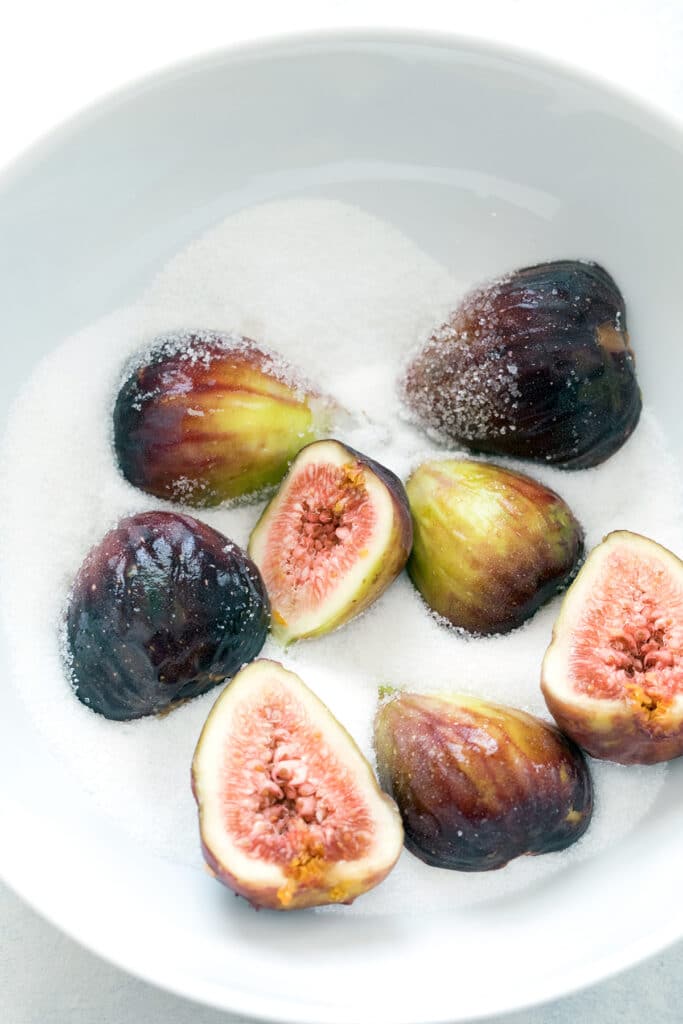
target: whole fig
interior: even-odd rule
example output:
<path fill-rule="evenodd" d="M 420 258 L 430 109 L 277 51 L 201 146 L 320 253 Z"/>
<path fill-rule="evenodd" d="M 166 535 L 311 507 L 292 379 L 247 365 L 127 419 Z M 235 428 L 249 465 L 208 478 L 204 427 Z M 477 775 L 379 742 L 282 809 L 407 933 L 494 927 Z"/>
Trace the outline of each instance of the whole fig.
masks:
<path fill-rule="evenodd" d="M 296 372 L 280 357 L 257 346 L 251 339 L 207 331 L 183 332 L 159 338 L 141 364 L 135 366 L 119 390 L 114 410 L 114 448 L 121 472 L 131 484 L 155 496 L 201 508 L 254 493 L 278 483 L 284 475 L 289 462 L 303 446 L 327 431 L 333 405 L 300 380 Z"/>
<path fill-rule="evenodd" d="M 409 365 L 403 384 L 404 400 L 418 422 L 447 440 L 459 442 L 476 451 L 513 455 L 576 470 L 598 464 L 615 452 L 635 429 L 641 410 L 641 398 L 635 374 L 635 361 L 630 345 L 623 297 L 611 276 L 596 263 L 564 260 L 527 267 L 470 293 Z"/>
<path fill-rule="evenodd" d="M 243 551 L 220 533 L 189 516 L 165 512 L 148 512 L 125 518 L 88 554 L 73 583 L 66 611 L 65 650 L 68 668 L 77 697 L 90 708 L 110 719 L 125 720 L 162 712 L 223 682 L 258 654 L 265 640 L 269 621 L 269 602 L 259 572 Z"/>
<path fill-rule="evenodd" d="M 426 696 L 412 693 L 397 693 L 380 707 L 375 720 L 375 738 L 380 784 L 397 802 L 403 820 L 406 847 L 429 865 L 466 871 L 498 869 L 519 855 L 554 852 L 570 845 L 586 831 L 592 814 L 592 784 L 586 763 L 579 749 L 553 726 L 519 710 L 459 695 Z"/>
<path fill-rule="evenodd" d="M 527 476 L 487 463 L 464 459 L 436 459 L 425 462 L 414 471 L 406 485 L 414 526 L 414 544 L 407 568 L 410 577 L 429 607 L 452 624 L 478 634 L 504 633 L 520 625 L 573 578 L 583 551 L 583 531 L 567 505 L 556 493 Z"/>

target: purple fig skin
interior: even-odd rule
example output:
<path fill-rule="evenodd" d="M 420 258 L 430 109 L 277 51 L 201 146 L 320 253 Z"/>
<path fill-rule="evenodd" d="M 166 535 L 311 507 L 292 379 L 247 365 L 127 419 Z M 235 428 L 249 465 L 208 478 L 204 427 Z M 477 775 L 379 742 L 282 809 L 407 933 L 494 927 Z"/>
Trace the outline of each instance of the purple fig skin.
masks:
<path fill-rule="evenodd" d="M 258 570 L 241 549 L 215 530 L 189 516 L 166 512 L 147 512 L 123 519 L 87 556 L 74 581 L 67 606 L 65 624 L 66 660 L 77 698 L 88 707 L 110 719 L 127 720 L 162 712 L 219 684 L 258 654 L 266 638 L 269 621 L 269 601 Z"/>
<path fill-rule="evenodd" d="M 397 536 L 395 566 L 392 570 L 395 576 L 404 568 L 412 548 L 414 531 L 413 524 L 409 503 L 404 484 L 397 475 L 386 467 L 348 445 L 345 446 L 351 456 L 377 476 L 386 486 L 392 497 L 397 523 Z"/>
<path fill-rule="evenodd" d="M 580 838 L 590 823 L 593 802 L 591 781 L 586 762 L 578 747 L 553 726 L 522 711 L 462 696 L 427 696 L 401 692 L 380 706 L 375 722 L 375 745 L 381 786 L 396 800 L 403 820 L 406 847 L 429 865 L 463 871 L 497 870 L 519 855 L 547 853 L 564 849 Z"/>
<path fill-rule="evenodd" d="M 449 441 L 460 443 L 475 451 L 508 455 L 553 464 L 566 469 L 580 469 L 600 464 L 622 446 L 637 425 L 641 410 L 641 397 L 635 374 L 635 359 L 629 343 L 624 300 L 613 278 L 598 264 L 581 261 L 563 260 L 527 267 L 472 292 L 428 341 L 409 366 L 403 382 L 403 398 L 419 424 Z"/>

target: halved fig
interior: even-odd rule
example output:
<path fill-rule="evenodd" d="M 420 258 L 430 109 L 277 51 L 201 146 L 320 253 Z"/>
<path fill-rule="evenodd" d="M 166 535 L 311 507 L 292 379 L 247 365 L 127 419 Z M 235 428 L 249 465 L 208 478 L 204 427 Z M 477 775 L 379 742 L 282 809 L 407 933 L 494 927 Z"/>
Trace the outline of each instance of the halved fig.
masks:
<path fill-rule="evenodd" d="M 375 741 L 380 781 L 384 789 L 397 801 L 404 825 L 406 847 L 429 865 L 464 871 L 480 871 L 500 868 L 519 855 L 548 853 L 566 848 L 584 833 L 590 821 L 593 803 L 591 778 L 582 752 L 553 726 L 520 710 L 462 695 L 427 695 L 397 692 L 382 702 L 375 721 Z"/>
<path fill-rule="evenodd" d="M 630 764 L 651 764 L 683 755 L 683 563 L 674 554 L 648 538 L 625 530 L 610 533 L 591 553 L 564 600 L 542 668 L 542 689 L 547 705 L 560 727 L 594 757 Z"/>
<path fill-rule="evenodd" d="M 374 602 L 404 568 L 412 545 L 412 523 L 404 485 L 390 470 L 334 439 L 311 443 L 299 453 L 281 487 L 264 512 L 251 535 L 248 551 L 263 575 L 272 608 L 272 633 L 283 643 L 326 633 L 348 621 Z"/>
<path fill-rule="evenodd" d="M 383 880 L 397 861 L 404 837 L 396 804 L 380 790 L 370 766 L 348 733 L 300 678 L 275 661 L 259 660 L 244 668 L 218 698 L 201 733 L 192 764 L 192 789 L 198 805 L 202 852 L 211 871 L 223 883 L 258 907 L 286 910 L 336 903 L 348 903 Z"/>

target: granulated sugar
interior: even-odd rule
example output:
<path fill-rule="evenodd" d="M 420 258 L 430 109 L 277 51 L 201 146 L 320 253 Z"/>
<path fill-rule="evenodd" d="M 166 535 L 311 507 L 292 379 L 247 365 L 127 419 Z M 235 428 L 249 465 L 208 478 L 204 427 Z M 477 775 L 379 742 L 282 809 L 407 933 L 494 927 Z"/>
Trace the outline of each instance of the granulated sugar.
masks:
<path fill-rule="evenodd" d="M 350 412 L 337 436 L 404 476 L 414 464 L 443 450 L 400 417 L 395 381 L 408 352 L 438 325 L 472 281 L 458 281 L 394 229 L 353 208 L 332 202 L 302 200 L 261 206 L 233 216 L 175 258 L 135 306 L 112 315 L 65 341 L 39 366 L 15 405 L 4 442 L 1 573 L 13 586 L 2 590 L 2 609 L 14 638 L 12 678 L 32 677 L 20 690 L 38 730 L 99 811 L 159 855 L 202 869 L 194 804 L 188 782 L 190 761 L 200 729 L 217 694 L 212 692 L 162 718 L 115 724 L 88 711 L 72 694 L 59 658 L 59 621 L 70 583 L 88 549 L 123 515 L 166 505 L 131 488 L 116 471 L 111 448 L 111 410 L 126 364 L 158 334 L 197 328 L 243 334 L 281 354 Z M 330 636 L 298 644 L 285 654 L 270 640 L 263 652 L 300 673 L 372 758 L 371 735 L 378 685 L 393 684 L 423 691 L 458 690 L 509 703 L 548 717 L 539 689 L 540 665 L 561 600 L 555 599 L 521 629 L 505 637 L 468 639 L 434 621 L 404 575 L 366 614 Z M 643 817 L 659 792 L 667 768 L 627 768 L 591 761 L 597 808 L 588 834 L 568 852 L 518 860 L 499 872 L 472 875 L 429 868 L 406 852 L 386 882 L 351 908 L 332 908 L 333 913 L 373 913 L 449 907 L 495 898 L 534 882 L 617 841 Z M 628 444 L 604 465 L 585 472 L 565 473 L 545 467 L 519 466 L 561 493 L 583 524 L 589 548 L 615 527 L 643 532 L 676 551 L 683 551 L 678 480 L 656 421 L 648 410 Z M 192 513 L 244 546 L 263 503 Z"/>

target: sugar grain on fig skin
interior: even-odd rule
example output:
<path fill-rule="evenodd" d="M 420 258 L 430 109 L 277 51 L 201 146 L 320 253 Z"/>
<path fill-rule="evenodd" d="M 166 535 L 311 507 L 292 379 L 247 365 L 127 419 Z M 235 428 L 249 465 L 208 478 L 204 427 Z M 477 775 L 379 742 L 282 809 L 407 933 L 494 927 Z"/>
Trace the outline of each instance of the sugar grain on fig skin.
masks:
<path fill-rule="evenodd" d="M 194 747 L 215 694 L 194 700 L 165 717 L 115 724 L 85 709 L 69 690 L 60 659 L 58 627 L 69 586 L 88 550 L 124 515 L 169 506 L 134 489 L 118 474 L 111 448 L 111 411 L 127 362 L 162 333 L 198 327 L 242 334 L 274 350 L 350 411 L 339 438 L 405 478 L 418 463 L 445 450 L 403 419 L 396 383 L 409 356 L 450 313 L 465 291 L 479 282 L 455 278 L 396 229 L 351 206 L 320 200 L 294 200 L 258 206 L 235 214 L 177 254 L 134 305 L 110 315 L 60 343 L 35 370 L 13 407 L 2 450 L 3 506 L 0 515 L 0 574 L 13 582 L 0 596 L 12 640 L 11 673 L 38 731 L 84 797 L 84 806 L 152 853 L 203 871 L 194 804 L 187 780 Z M 506 636 L 473 640 L 435 621 L 403 574 L 371 609 L 334 634 L 294 645 L 285 653 L 270 639 L 262 653 L 297 671 L 372 759 L 372 725 L 380 685 L 403 686 L 415 691 L 464 691 L 548 717 L 539 688 L 540 666 L 561 601 L 556 598 L 522 628 Z M 667 768 L 632 768 L 592 763 L 597 805 L 589 831 L 577 845 L 559 854 L 521 858 L 501 871 L 476 876 L 430 868 L 405 852 L 387 881 L 351 908 L 334 907 L 323 912 L 365 914 L 450 909 L 497 898 L 537 882 L 611 844 L 641 821 L 658 794 Z M 567 474 L 547 467 L 505 463 L 540 480 L 563 496 L 585 529 L 588 550 L 612 529 L 629 528 L 683 554 L 679 476 L 646 396 L 646 408 L 637 430 L 621 450 L 596 469 Z M 244 547 L 262 508 L 262 503 L 191 512 Z M 625 490 L 623 480 L 639 482 Z"/>

